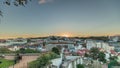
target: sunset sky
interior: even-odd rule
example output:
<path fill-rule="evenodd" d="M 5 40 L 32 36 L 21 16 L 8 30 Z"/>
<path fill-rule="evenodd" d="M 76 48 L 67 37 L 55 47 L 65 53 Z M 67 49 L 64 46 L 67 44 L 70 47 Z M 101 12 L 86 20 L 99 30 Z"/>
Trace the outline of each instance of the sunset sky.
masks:
<path fill-rule="evenodd" d="M 30 37 L 47 36 L 51 35 L 68 36 L 91 36 L 110 35 L 116 35 L 120 34 L 120 0 L 33 0 L 27 4 L 26 7 L 20 6 L 22 7 L 16 7 L 12 5 L 10 6 L 6 6 L 4 5 L 0 6 L 0 10 L 4 11 L 3 12 L 3 17 L 0 17 L 0 38 L 4 38 L 21 37 Z"/>

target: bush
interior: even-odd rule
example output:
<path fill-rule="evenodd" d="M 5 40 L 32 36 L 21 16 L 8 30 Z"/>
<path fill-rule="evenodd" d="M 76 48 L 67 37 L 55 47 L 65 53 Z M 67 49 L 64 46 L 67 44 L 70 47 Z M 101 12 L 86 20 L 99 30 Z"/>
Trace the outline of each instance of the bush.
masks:
<path fill-rule="evenodd" d="M 85 68 L 84 65 L 80 64 L 79 65 L 78 63 L 77 68 Z"/>
<path fill-rule="evenodd" d="M 3 47 L 1 48 L 0 49 L 0 53 L 3 53 L 1 54 L 6 53 L 11 53 L 13 52 L 8 49 Z"/>
<path fill-rule="evenodd" d="M 120 66 L 120 64 L 115 60 L 114 60 L 110 61 L 110 63 L 108 64 L 108 68 L 112 68 L 112 66 Z"/>
<path fill-rule="evenodd" d="M 54 53 L 50 52 L 49 53 L 43 54 L 36 60 L 32 62 L 29 63 L 29 68 L 44 68 L 45 66 L 50 64 L 50 60 L 51 60 L 58 57 L 58 55 Z"/>
<path fill-rule="evenodd" d="M 39 68 L 39 61 L 31 61 L 33 62 L 29 63 L 29 68 Z"/>
<path fill-rule="evenodd" d="M 100 61 L 104 63 L 106 63 L 105 55 L 104 52 L 99 52 L 98 56 L 99 60 Z"/>
<path fill-rule="evenodd" d="M 21 55 L 17 53 L 15 56 L 14 62 L 15 64 L 21 60 L 22 60 L 22 56 Z"/>
<path fill-rule="evenodd" d="M 53 47 L 52 49 L 52 53 L 53 52 L 57 54 L 60 55 L 60 52 L 58 48 L 57 47 Z"/>
<path fill-rule="evenodd" d="M 19 48 L 21 49 L 15 52 L 19 53 L 23 53 L 21 54 L 28 53 L 39 53 L 39 51 L 37 50 L 29 49 Z"/>
<path fill-rule="evenodd" d="M 98 48 L 93 47 L 93 48 L 90 49 L 90 57 L 95 60 L 99 57 L 98 56 L 99 52 L 100 52 Z"/>

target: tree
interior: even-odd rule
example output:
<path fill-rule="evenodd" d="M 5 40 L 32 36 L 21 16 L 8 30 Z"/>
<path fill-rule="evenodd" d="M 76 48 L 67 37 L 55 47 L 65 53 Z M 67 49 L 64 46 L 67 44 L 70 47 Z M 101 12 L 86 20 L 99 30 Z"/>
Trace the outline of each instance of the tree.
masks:
<path fill-rule="evenodd" d="M 58 39 L 54 36 L 53 36 L 49 39 L 53 40 L 57 40 Z"/>
<path fill-rule="evenodd" d="M 99 52 L 98 56 L 99 60 L 99 61 L 104 62 L 106 62 L 105 56 L 104 52 Z"/>
<path fill-rule="evenodd" d="M 53 47 L 52 49 L 52 53 L 53 52 L 57 54 L 60 55 L 60 52 L 58 48 L 57 47 Z"/>
<path fill-rule="evenodd" d="M 27 40 L 28 43 L 32 41 L 31 40 L 29 37 Z"/>
<path fill-rule="evenodd" d="M 89 57 L 89 54 L 85 53 L 84 55 L 85 57 Z"/>
<path fill-rule="evenodd" d="M 10 6 L 10 5 L 19 6 L 24 6 L 30 1 L 32 0 L 3 0 L 3 2 L 2 0 L 3 4 Z M 0 9 L 0 14 L 2 17 L 2 11 Z"/>
<path fill-rule="evenodd" d="M 20 48 L 19 52 L 20 50 L 20 53 L 24 53 L 23 54 L 25 53 L 25 49 L 24 48 Z"/>
<path fill-rule="evenodd" d="M 30 0 L 4 0 L 3 3 L 7 5 L 11 5 L 12 4 L 16 6 L 24 6 L 29 2 L 27 1 L 32 1 Z"/>
<path fill-rule="evenodd" d="M 16 52 L 19 53 L 24 53 L 22 54 L 27 53 L 40 53 L 38 52 L 40 51 L 31 49 L 27 48 L 29 49 L 19 48 L 21 49 Z"/>
<path fill-rule="evenodd" d="M 47 68 L 44 66 L 51 64 L 50 60 L 54 59 L 58 57 L 59 56 L 54 53 L 50 52 L 49 53 L 41 54 L 41 56 L 36 60 L 29 63 L 29 68 Z"/>
<path fill-rule="evenodd" d="M 98 58 L 99 50 L 100 49 L 94 47 L 90 49 L 90 57 L 94 59 L 97 59 Z"/>
<path fill-rule="evenodd" d="M 108 68 L 112 68 L 112 66 L 120 66 L 120 64 L 115 60 L 114 60 L 110 61 L 110 63 L 108 64 Z"/>
<path fill-rule="evenodd" d="M 84 65 L 80 64 L 79 65 L 78 63 L 77 68 L 84 68 Z"/>
<path fill-rule="evenodd" d="M 11 51 L 7 48 L 2 47 L 1 49 L 0 47 L 0 53 L 3 53 L 1 54 L 6 53 L 11 53 L 13 51 Z"/>
<path fill-rule="evenodd" d="M 110 56 L 109 60 L 110 59 L 111 60 L 115 60 L 119 58 L 116 56 Z"/>
<path fill-rule="evenodd" d="M 22 57 L 18 52 L 15 56 L 14 62 L 15 64 L 21 60 L 22 60 Z"/>

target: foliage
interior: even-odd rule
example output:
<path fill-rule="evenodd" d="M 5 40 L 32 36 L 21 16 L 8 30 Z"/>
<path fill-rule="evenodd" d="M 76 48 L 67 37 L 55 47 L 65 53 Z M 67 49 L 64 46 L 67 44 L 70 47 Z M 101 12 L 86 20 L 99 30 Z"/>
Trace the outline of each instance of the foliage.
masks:
<path fill-rule="evenodd" d="M 7 48 L 2 47 L 1 49 L 0 47 L 0 53 L 4 54 L 5 53 L 11 53 L 13 51 L 11 51 Z"/>
<path fill-rule="evenodd" d="M 32 41 L 31 40 L 29 37 L 27 40 L 28 43 Z"/>
<path fill-rule="evenodd" d="M 110 63 L 108 64 L 108 68 L 112 68 L 112 66 L 120 66 L 120 64 L 115 60 L 114 60 L 110 61 Z"/>
<path fill-rule="evenodd" d="M 85 57 L 89 57 L 89 54 L 85 53 L 84 55 Z"/>
<path fill-rule="evenodd" d="M 118 57 L 116 56 L 110 56 L 109 60 L 110 58 L 110 63 L 108 64 L 108 68 L 112 68 L 112 66 L 120 66 L 120 65 L 117 61 Z"/>
<path fill-rule="evenodd" d="M 2 0 L 3 4 L 10 6 L 10 5 L 19 6 L 24 6 L 30 1 L 32 0 L 3 0 L 3 2 Z M 1 9 L 0 12 L 0 16 L 3 16 L 2 13 Z"/>
<path fill-rule="evenodd" d="M 57 47 L 53 47 L 52 49 L 52 53 L 53 52 L 57 54 L 60 55 L 60 52 L 58 48 Z"/>
<path fill-rule="evenodd" d="M 12 4 L 16 6 L 24 6 L 29 2 L 27 1 L 32 1 L 30 0 L 4 0 L 4 4 L 8 5 L 12 5 Z"/>
<path fill-rule="evenodd" d="M 80 64 L 79 65 L 78 63 L 77 68 L 85 68 L 84 65 Z"/>
<path fill-rule="evenodd" d="M 22 56 L 21 55 L 17 53 L 15 56 L 14 62 L 15 64 L 21 60 L 22 58 Z"/>
<path fill-rule="evenodd" d="M 94 59 L 97 59 L 98 58 L 99 50 L 100 49 L 94 47 L 90 49 L 90 57 Z"/>
<path fill-rule="evenodd" d="M 119 58 L 116 56 L 110 56 L 109 60 L 110 59 L 111 60 L 115 60 Z"/>
<path fill-rule="evenodd" d="M 53 40 L 57 40 L 58 39 L 54 36 L 53 36 L 49 39 Z"/>
<path fill-rule="evenodd" d="M 1 9 L 0 12 L 0 16 L 3 16 L 2 13 Z"/>
<path fill-rule="evenodd" d="M 58 55 L 52 52 L 48 52 L 50 53 L 43 54 L 36 60 L 32 62 L 29 63 L 29 68 L 43 68 L 47 65 L 50 64 L 50 60 L 51 60 L 58 57 Z"/>
<path fill-rule="evenodd" d="M 24 53 L 22 54 L 27 53 L 39 53 L 39 51 L 37 50 L 29 49 L 19 48 L 21 49 L 15 52 L 20 53 Z"/>
<path fill-rule="evenodd" d="M 29 63 L 29 68 L 39 68 L 39 63 L 41 63 L 37 60 L 35 61 L 33 61 Z"/>
<path fill-rule="evenodd" d="M 25 53 L 25 49 L 24 48 L 20 48 L 19 52 L 20 50 L 20 53 Z"/>
<path fill-rule="evenodd" d="M 101 61 L 105 63 L 106 61 L 104 52 L 99 52 L 98 57 L 100 62 Z"/>
<path fill-rule="evenodd" d="M 1 65 L 0 63 L 0 68 L 8 68 L 9 66 L 13 65 L 14 62 L 11 60 L 1 59 L 0 57 Z"/>
<path fill-rule="evenodd" d="M 81 37 L 81 39 L 90 39 L 97 40 L 101 40 L 105 42 L 109 41 L 109 40 L 108 36 L 93 36 L 89 37 Z"/>
<path fill-rule="evenodd" d="M 90 57 L 94 59 L 94 60 L 98 59 L 100 61 L 105 63 L 106 61 L 104 52 L 100 52 L 98 48 L 93 47 L 93 48 L 90 49 Z"/>

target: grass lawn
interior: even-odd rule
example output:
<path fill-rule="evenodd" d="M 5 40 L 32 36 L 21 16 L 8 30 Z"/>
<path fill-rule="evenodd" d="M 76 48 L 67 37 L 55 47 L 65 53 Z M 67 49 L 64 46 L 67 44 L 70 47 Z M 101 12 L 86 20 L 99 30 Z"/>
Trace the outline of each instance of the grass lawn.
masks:
<path fill-rule="evenodd" d="M 0 64 L 0 68 L 7 68 L 12 65 L 13 65 L 14 62 L 12 60 L 8 60 L 0 58 L 0 61 L 3 63 Z"/>

